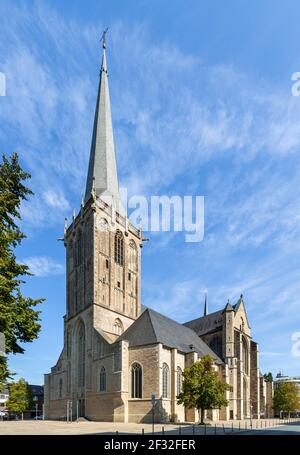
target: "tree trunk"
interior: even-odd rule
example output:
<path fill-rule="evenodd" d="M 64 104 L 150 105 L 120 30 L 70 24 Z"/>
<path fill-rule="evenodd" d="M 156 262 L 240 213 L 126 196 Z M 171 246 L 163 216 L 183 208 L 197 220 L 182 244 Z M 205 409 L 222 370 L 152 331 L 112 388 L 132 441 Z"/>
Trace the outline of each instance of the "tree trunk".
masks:
<path fill-rule="evenodd" d="M 200 410 L 200 424 L 203 425 L 204 425 L 204 415 L 205 411 L 202 407 Z"/>

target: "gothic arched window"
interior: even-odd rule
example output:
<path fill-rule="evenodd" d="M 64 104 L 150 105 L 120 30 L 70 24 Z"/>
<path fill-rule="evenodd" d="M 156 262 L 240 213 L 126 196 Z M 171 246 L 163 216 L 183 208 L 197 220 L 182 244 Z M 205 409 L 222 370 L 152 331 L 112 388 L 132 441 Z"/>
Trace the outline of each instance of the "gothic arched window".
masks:
<path fill-rule="evenodd" d="M 113 333 L 117 335 L 121 335 L 123 332 L 123 326 L 122 321 L 118 318 L 117 318 L 114 323 L 113 328 Z"/>
<path fill-rule="evenodd" d="M 179 395 L 181 393 L 182 389 L 182 371 L 180 367 L 178 367 L 177 370 L 177 395 Z"/>
<path fill-rule="evenodd" d="M 122 233 L 119 231 L 117 231 L 115 235 L 115 262 L 120 265 L 123 266 L 124 262 L 124 242 Z"/>
<path fill-rule="evenodd" d="M 242 339 L 242 357 L 244 369 L 244 371 L 247 375 L 248 373 L 248 348 L 246 339 L 243 336 Z"/>
<path fill-rule="evenodd" d="M 63 381 L 61 377 L 59 380 L 59 399 L 63 398 L 62 397 L 63 385 Z"/>
<path fill-rule="evenodd" d="M 77 265 L 80 266 L 82 261 L 82 238 L 81 231 L 78 232 L 77 243 Z"/>
<path fill-rule="evenodd" d="M 222 337 L 219 335 L 215 335 L 211 340 L 209 344 L 210 348 L 220 357 L 222 357 Z"/>
<path fill-rule="evenodd" d="M 72 272 L 74 267 L 74 259 L 73 244 L 73 240 L 71 239 L 69 244 L 68 253 L 68 262 L 69 272 Z"/>
<path fill-rule="evenodd" d="M 162 369 L 162 397 L 164 398 L 168 398 L 169 396 L 169 368 L 167 364 L 165 363 L 164 362 Z"/>
<path fill-rule="evenodd" d="M 130 241 L 129 245 L 128 264 L 130 270 L 135 271 L 137 270 L 137 249 L 136 245 L 134 241 Z"/>
<path fill-rule="evenodd" d="M 83 324 L 82 322 L 78 331 L 78 363 L 77 367 L 78 381 L 78 386 L 80 387 L 84 386 L 85 382 L 85 329 Z"/>
<path fill-rule="evenodd" d="M 106 371 L 104 366 L 102 366 L 100 370 L 99 379 L 99 391 L 102 392 L 106 391 Z"/>
<path fill-rule="evenodd" d="M 135 362 L 132 366 L 131 371 L 131 394 L 132 398 L 142 398 L 142 368 L 140 364 Z"/>
<path fill-rule="evenodd" d="M 67 356 L 70 357 L 71 353 L 71 329 L 72 328 L 68 327 L 67 332 L 67 341 L 66 339 L 67 345 Z"/>

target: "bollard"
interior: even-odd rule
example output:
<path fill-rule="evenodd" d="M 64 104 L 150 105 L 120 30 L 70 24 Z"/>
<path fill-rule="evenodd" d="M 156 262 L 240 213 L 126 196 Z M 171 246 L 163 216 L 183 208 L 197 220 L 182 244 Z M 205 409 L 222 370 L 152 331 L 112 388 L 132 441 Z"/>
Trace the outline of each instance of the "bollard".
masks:
<path fill-rule="evenodd" d="M 232 421 L 232 426 L 231 431 L 233 432 L 234 431 L 233 427 L 233 423 Z"/>
<path fill-rule="evenodd" d="M 165 434 L 164 425 L 162 428 L 162 435 L 164 435 Z"/>
<path fill-rule="evenodd" d="M 245 428 L 247 431 L 247 421 L 245 421 Z"/>
<path fill-rule="evenodd" d="M 195 435 L 195 425 L 193 425 L 192 434 Z"/>
<path fill-rule="evenodd" d="M 179 424 L 179 435 L 181 435 L 181 426 Z"/>
<path fill-rule="evenodd" d="M 241 429 L 241 424 L 239 420 L 239 432 Z"/>
<path fill-rule="evenodd" d="M 142 435 L 144 435 L 144 428 L 142 428 Z"/>
<path fill-rule="evenodd" d="M 115 434 L 118 435 L 119 434 L 118 431 L 117 429 Z"/>

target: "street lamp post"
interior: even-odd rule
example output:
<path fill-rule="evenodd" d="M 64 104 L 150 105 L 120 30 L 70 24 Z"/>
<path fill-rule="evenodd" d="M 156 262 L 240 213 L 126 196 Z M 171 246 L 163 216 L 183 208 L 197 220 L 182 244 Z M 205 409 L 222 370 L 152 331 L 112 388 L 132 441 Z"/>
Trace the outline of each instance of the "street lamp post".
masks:
<path fill-rule="evenodd" d="M 155 408 L 156 400 L 156 396 L 154 394 L 151 396 L 152 408 L 152 434 L 154 434 L 154 430 L 155 414 Z"/>

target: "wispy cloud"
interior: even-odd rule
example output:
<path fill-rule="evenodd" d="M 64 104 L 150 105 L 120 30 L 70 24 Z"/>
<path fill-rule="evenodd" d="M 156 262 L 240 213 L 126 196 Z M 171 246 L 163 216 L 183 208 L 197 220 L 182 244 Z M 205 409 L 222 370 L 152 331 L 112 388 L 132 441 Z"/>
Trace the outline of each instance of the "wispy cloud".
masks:
<path fill-rule="evenodd" d="M 30 271 L 34 276 L 39 277 L 44 277 L 63 274 L 65 271 L 65 267 L 64 265 L 49 257 L 45 256 L 33 256 L 25 259 L 22 262 L 28 266 Z"/>

